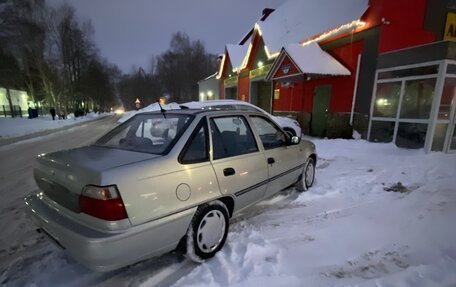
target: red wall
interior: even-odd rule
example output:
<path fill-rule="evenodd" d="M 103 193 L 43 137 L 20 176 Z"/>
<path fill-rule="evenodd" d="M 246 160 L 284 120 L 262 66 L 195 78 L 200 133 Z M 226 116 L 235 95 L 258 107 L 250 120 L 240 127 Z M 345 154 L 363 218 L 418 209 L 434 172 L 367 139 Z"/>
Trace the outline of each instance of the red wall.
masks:
<path fill-rule="evenodd" d="M 220 99 L 225 99 L 225 89 L 224 82 L 223 78 L 221 79 L 220 79 L 219 83 Z"/>
<path fill-rule="evenodd" d="M 336 48 L 327 52 L 330 54 L 343 65 L 350 70 L 351 76 L 324 76 L 324 78 L 306 81 L 304 75 L 300 83 L 295 83 L 293 87 L 285 88 L 280 88 L 280 100 L 274 100 L 273 107 L 274 111 L 299 111 L 310 112 L 312 111 L 314 91 L 317 86 L 324 85 L 331 85 L 331 93 L 330 112 L 350 112 L 351 108 L 356 74 L 356 70 L 358 54 L 362 53 L 363 47 L 363 41 L 358 41 L 347 45 Z"/>
<path fill-rule="evenodd" d="M 301 111 L 303 104 L 303 100 L 305 100 L 304 94 L 304 86 L 302 82 L 297 82 L 291 87 L 285 88 L 281 87 L 280 83 L 275 83 L 274 89 L 280 88 L 280 100 L 273 100 L 273 111 Z"/>
<path fill-rule="evenodd" d="M 426 5 L 426 1 L 436 1 L 434 0 L 370 0 L 370 8 L 362 19 L 367 23 L 367 27 L 381 25 L 380 41 L 379 43 L 378 52 L 381 53 L 405 48 L 430 43 L 436 41 L 436 35 L 431 32 L 425 31 L 423 27 Z M 385 20 L 382 23 L 382 17 Z"/>
<path fill-rule="evenodd" d="M 246 77 L 239 77 L 238 80 L 238 100 L 244 100 L 248 102 L 249 100 L 249 92 L 250 88 L 249 84 L 250 82 L 249 77 L 248 73 Z M 242 99 L 242 95 L 245 95 L 245 99 Z"/>
<path fill-rule="evenodd" d="M 279 68 L 273 76 L 273 78 L 278 78 L 283 76 L 287 76 L 297 74 L 299 74 L 299 70 L 298 69 L 292 62 L 287 55 L 283 60 Z M 285 74 L 283 70 L 284 67 L 288 65 L 290 65 L 290 67 L 288 73 Z"/>

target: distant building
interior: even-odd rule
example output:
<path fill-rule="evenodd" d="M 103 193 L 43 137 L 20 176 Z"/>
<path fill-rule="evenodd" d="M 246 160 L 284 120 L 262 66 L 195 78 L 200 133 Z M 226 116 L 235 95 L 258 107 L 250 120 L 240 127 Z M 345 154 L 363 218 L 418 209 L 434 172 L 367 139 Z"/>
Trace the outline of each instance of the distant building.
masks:
<path fill-rule="evenodd" d="M 9 90 L 11 98 L 12 108 L 10 106 L 10 102 L 8 101 L 6 88 L 0 88 L 0 116 L 11 116 L 12 111 L 16 116 L 20 116 L 20 114 L 25 115 L 27 114 L 27 110 L 29 106 L 29 101 L 30 101 L 29 97 L 25 91 L 14 90 L 12 89 Z"/>
<path fill-rule="evenodd" d="M 275 114 L 288 115 L 299 120 L 305 134 L 322 137 L 351 137 L 353 129 L 359 132 L 363 138 L 376 142 L 394 142 L 398 147 L 423 148 L 427 151 L 456 152 L 455 90 L 456 86 L 456 44 L 452 41 L 456 39 L 456 14 L 451 0 L 331 0 L 313 1 L 289 0 L 274 11 L 268 10 L 243 39 L 236 45 L 226 45 L 217 78 L 220 86 L 220 98 L 233 98 L 249 102 Z"/>
<path fill-rule="evenodd" d="M 217 76 L 217 73 L 214 74 L 198 82 L 199 90 L 199 101 L 215 100 L 220 99 L 220 93 L 219 91 L 220 87 L 220 83 L 216 76 Z"/>

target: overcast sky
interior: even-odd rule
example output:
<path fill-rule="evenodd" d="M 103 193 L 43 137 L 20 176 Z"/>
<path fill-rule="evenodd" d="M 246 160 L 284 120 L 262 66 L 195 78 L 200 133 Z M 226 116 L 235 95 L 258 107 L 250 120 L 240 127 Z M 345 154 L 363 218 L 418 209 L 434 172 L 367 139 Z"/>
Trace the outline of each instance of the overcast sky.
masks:
<path fill-rule="evenodd" d="M 187 33 L 192 40 L 201 39 L 208 52 L 218 54 L 223 52 L 225 44 L 238 42 L 260 17 L 264 7 L 275 8 L 286 0 L 66 0 L 75 7 L 78 15 L 82 19 L 91 19 L 95 32 L 94 39 L 103 57 L 116 64 L 125 72 L 129 72 L 133 65 L 140 66 L 147 68 L 149 60 L 152 55 L 158 55 L 168 49 L 170 40 L 173 33 L 180 31 Z M 65 0 L 46 0 L 53 5 L 57 5 Z"/>

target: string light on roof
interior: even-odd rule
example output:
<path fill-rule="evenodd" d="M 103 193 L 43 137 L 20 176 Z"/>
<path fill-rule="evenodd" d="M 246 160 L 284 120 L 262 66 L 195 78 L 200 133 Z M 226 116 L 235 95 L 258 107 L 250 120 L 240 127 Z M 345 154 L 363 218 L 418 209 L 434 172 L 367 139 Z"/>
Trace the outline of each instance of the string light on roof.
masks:
<path fill-rule="evenodd" d="M 332 30 L 326 32 L 314 38 L 307 40 L 302 43 L 300 43 L 304 46 L 309 44 L 313 42 L 318 42 L 323 40 L 334 36 L 341 33 L 346 32 L 350 30 L 355 30 L 356 28 L 360 28 L 367 24 L 363 21 L 359 20 L 356 20 L 349 23 L 339 26 L 339 27 Z"/>
<path fill-rule="evenodd" d="M 218 79 L 220 79 L 222 75 L 225 63 L 226 51 L 223 55 L 221 62 L 219 71 L 217 76 L 215 77 Z"/>

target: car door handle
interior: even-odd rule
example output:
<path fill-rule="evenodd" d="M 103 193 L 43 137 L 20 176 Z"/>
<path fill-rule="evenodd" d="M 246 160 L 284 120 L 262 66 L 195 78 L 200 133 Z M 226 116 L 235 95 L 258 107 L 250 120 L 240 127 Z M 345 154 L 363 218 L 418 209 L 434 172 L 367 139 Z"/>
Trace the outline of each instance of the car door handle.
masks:
<path fill-rule="evenodd" d="M 267 159 L 267 163 L 270 164 L 274 164 L 275 163 L 275 159 L 271 157 Z"/>
<path fill-rule="evenodd" d="M 235 170 L 232 168 L 225 168 L 223 171 L 224 175 L 226 176 L 230 176 L 235 174 Z"/>

